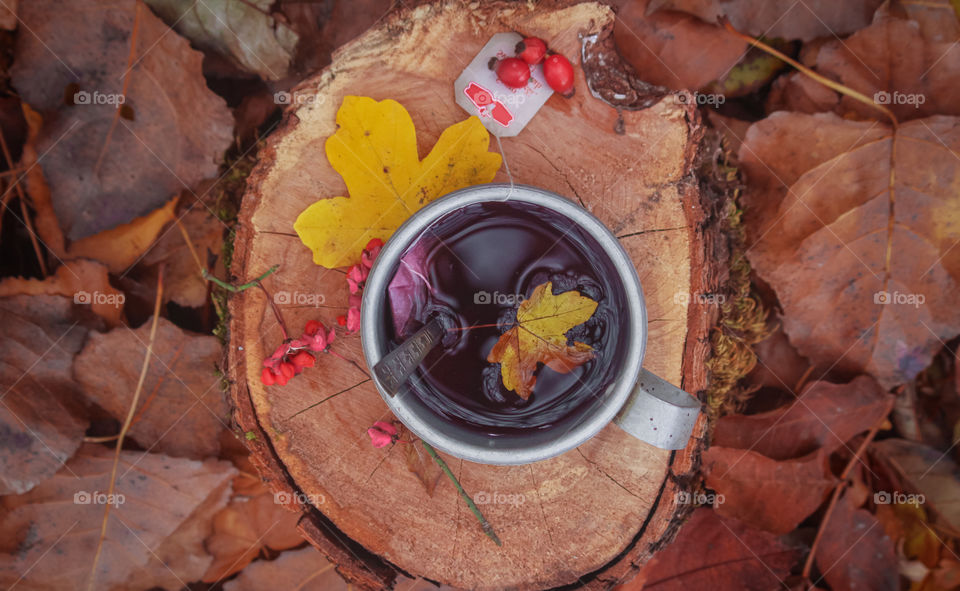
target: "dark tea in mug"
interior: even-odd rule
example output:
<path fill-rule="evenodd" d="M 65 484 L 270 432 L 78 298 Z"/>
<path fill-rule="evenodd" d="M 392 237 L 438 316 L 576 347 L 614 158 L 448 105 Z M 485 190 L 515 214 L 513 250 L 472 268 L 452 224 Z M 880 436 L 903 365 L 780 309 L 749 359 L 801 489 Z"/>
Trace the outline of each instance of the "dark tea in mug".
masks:
<path fill-rule="evenodd" d="M 409 392 L 443 420 L 485 435 L 496 436 L 575 425 L 578 418 L 603 403 L 602 395 L 617 378 L 624 363 L 626 335 L 629 331 L 626 295 L 618 273 L 595 239 L 574 222 L 552 210 L 528 202 L 495 201 L 469 204 L 434 221 L 403 253 L 389 286 L 383 321 L 395 347 L 428 322 L 438 318 L 445 330 L 444 342 L 431 351 L 408 382 Z M 505 386 L 500 363 L 490 361 L 491 351 L 505 333 L 517 326 L 518 309 L 547 283 L 553 296 L 573 292 L 597 303 L 589 318 L 566 331 L 567 345 L 591 350 L 588 360 L 564 371 L 556 371 L 546 364 L 538 362 L 533 389 L 526 397 Z"/>

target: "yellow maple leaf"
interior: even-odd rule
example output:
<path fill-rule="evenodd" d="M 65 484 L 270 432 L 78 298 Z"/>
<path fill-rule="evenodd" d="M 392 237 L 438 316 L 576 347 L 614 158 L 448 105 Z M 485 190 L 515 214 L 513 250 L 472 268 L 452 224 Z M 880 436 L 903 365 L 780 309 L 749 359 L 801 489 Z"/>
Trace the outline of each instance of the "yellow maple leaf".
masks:
<path fill-rule="evenodd" d="M 339 129 L 325 142 L 326 155 L 333 168 L 343 177 L 350 196 L 318 200 L 298 215 L 294 228 L 303 243 L 312 250 L 314 263 L 329 268 L 341 267 L 356 263 L 363 246 L 373 238 L 388 239 L 402 222 L 427 203 L 452 191 L 476 184 L 490 182 L 501 165 L 501 155 L 489 151 L 489 134 L 475 115 L 445 129 L 424 161 L 419 160 L 414 124 L 405 108 L 394 100 L 376 101 L 368 97 L 346 96 L 335 118 Z"/>
<path fill-rule="evenodd" d="M 597 302 L 574 291 L 570 291 L 557 295 L 552 294 L 552 283 L 548 282 L 535 288 L 530 298 L 521 303 L 517 312 L 517 324 L 501 336 L 487 357 L 488 362 L 501 364 L 501 375 L 505 388 L 514 391 L 525 400 L 532 394 L 536 381 L 535 372 L 540 362 L 560 373 L 567 373 L 593 358 L 593 349 L 580 341 L 568 346 L 566 334 L 570 329 L 587 321 L 597 309 Z"/>

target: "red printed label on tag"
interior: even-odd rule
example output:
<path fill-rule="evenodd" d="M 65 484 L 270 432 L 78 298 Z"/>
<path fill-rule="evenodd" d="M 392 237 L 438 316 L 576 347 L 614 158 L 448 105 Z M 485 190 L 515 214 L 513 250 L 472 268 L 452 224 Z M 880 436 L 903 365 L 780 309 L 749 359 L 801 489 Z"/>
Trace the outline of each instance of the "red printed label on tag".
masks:
<path fill-rule="evenodd" d="M 492 118 L 501 125 L 507 127 L 513 120 L 513 116 L 508 109 L 504 106 L 502 102 L 495 100 L 491 92 L 472 81 L 464 90 L 465 94 L 478 109 L 481 117 L 488 117 Z"/>

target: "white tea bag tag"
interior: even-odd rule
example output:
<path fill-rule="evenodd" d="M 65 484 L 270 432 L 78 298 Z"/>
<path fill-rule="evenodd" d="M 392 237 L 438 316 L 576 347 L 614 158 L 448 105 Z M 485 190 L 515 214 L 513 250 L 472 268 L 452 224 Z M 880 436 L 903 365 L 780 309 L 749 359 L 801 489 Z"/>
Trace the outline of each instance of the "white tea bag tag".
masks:
<path fill-rule="evenodd" d="M 516 45 L 524 38 L 516 33 L 500 33 L 493 36 L 456 80 L 454 87 L 456 102 L 471 115 L 478 116 L 488 131 L 498 137 L 515 137 L 528 123 L 553 93 L 544 78 L 542 66 L 531 66 L 531 76 L 524 88 L 511 88 L 498 79 L 495 71 L 488 66 L 493 58 L 501 59 L 515 56 Z"/>

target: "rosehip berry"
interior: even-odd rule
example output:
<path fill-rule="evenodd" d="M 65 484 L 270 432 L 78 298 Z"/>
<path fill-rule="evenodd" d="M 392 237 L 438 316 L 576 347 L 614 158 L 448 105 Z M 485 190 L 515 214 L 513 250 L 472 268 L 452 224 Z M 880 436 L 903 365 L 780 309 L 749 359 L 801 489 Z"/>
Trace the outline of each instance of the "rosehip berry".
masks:
<path fill-rule="evenodd" d="M 558 54 L 554 54 L 546 58 L 543 65 L 544 71 L 544 76 L 549 86 L 555 91 L 569 98 L 572 94 L 574 82 L 574 71 L 572 66 L 568 59 L 562 55 Z"/>
<path fill-rule="evenodd" d="M 539 63 L 544 59 L 547 48 L 546 44 L 542 39 L 530 37 L 525 39 L 517 44 L 516 49 L 517 56 L 529 65 L 534 65 Z"/>
<path fill-rule="evenodd" d="M 497 65 L 496 71 L 498 79 L 506 85 L 512 88 L 521 88 L 526 85 L 530 77 L 530 69 L 528 64 L 523 60 L 516 58 L 506 58 L 499 61 Z"/>

